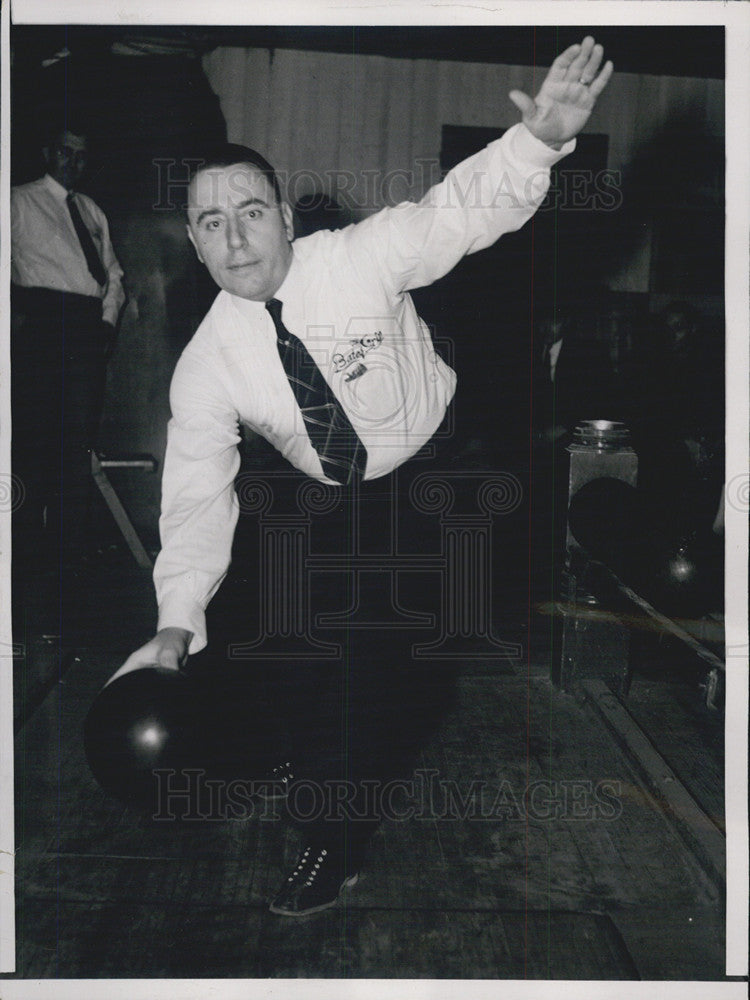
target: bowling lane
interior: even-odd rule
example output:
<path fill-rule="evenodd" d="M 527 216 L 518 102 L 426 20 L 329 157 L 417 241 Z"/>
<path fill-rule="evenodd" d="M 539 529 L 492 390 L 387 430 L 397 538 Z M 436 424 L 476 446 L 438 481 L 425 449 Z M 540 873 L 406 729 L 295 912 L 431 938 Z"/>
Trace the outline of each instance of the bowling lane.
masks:
<path fill-rule="evenodd" d="M 660 812 L 650 807 L 648 794 L 590 710 L 549 686 L 545 622 L 533 634 L 531 684 L 521 663 L 514 673 L 493 674 L 485 661 L 460 663 L 453 702 L 416 762 L 423 786 L 432 771 L 468 803 L 490 805 L 503 790 L 507 808 L 498 819 L 443 817 L 445 801 L 433 803 L 441 815 L 385 823 L 375 836 L 361 881 L 341 907 L 302 921 L 285 921 L 267 912 L 267 904 L 296 853 L 298 833 L 275 811 L 238 822 L 154 823 L 103 794 L 85 764 L 80 728 L 93 696 L 149 623 L 150 598 L 137 574 L 125 564 L 112 593 L 109 632 L 94 645 L 78 647 L 78 659 L 18 735 L 18 966 L 21 977 L 317 976 L 498 978 L 576 976 L 583 978 L 712 978 L 720 976 L 723 957 L 720 897 Z M 608 820 L 560 815 L 561 789 L 604 780 L 619 782 L 622 811 Z M 528 820 L 512 811 L 528 781 L 546 782 L 554 807 Z M 108 599 L 102 576 L 87 607 L 100 613 Z"/>

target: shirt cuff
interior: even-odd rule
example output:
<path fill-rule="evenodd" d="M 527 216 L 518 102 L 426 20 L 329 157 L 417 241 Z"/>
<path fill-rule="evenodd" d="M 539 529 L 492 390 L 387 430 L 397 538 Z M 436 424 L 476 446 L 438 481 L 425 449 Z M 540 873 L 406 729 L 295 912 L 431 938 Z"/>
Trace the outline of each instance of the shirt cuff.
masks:
<path fill-rule="evenodd" d="M 166 597 L 159 608 L 157 631 L 169 627 L 184 629 L 193 633 L 188 650 L 189 655 L 193 655 L 205 647 L 207 643 L 207 635 L 205 610 L 197 603 L 174 597 Z"/>
<path fill-rule="evenodd" d="M 576 147 L 576 139 L 574 138 L 565 143 L 560 150 L 554 149 L 534 136 L 522 122 L 517 124 L 512 137 L 513 147 L 517 155 L 524 160 L 536 163 L 542 167 L 551 167 L 561 159 L 572 152 Z"/>

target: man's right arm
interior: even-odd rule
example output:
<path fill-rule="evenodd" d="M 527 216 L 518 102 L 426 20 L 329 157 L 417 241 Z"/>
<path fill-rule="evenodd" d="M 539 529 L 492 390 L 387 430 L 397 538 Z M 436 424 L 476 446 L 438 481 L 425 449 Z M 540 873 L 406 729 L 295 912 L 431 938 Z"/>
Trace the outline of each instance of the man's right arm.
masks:
<path fill-rule="evenodd" d="M 169 422 L 163 474 L 160 528 L 162 547 L 153 572 L 159 613 L 158 634 L 132 655 L 112 678 L 151 663 L 178 670 L 189 654 L 196 653 L 206 645 L 205 609 L 222 581 L 229 566 L 233 536 L 239 510 L 233 483 L 240 465 L 237 417 L 228 401 L 215 366 L 190 349 L 181 358 L 173 377 L 170 400 L 173 417 Z"/>
<path fill-rule="evenodd" d="M 189 646 L 193 634 L 186 630 L 178 628 L 164 628 L 159 631 L 156 636 L 133 653 L 109 679 L 107 685 L 119 677 L 134 670 L 149 666 L 159 666 L 167 669 L 178 670 L 183 666 L 187 658 Z"/>

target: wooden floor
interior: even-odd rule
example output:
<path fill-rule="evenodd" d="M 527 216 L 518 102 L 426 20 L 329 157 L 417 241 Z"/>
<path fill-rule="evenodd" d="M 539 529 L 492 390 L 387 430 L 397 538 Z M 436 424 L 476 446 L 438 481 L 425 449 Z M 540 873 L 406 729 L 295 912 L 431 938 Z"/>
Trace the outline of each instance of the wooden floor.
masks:
<path fill-rule="evenodd" d="M 663 805 L 645 790 L 637 769 L 616 745 L 591 704 L 563 694 L 549 683 L 548 622 L 507 606 L 500 633 L 523 641 L 523 657 L 512 666 L 468 657 L 458 665 L 453 704 L 419 755 L 413 781 L 399 800 L 411 818 L 384 822 L 374 837 L 360 881 L 333 910 L 297 920 L 271 915 L 267 903 L 295 858 L 299 834 L 279 816 L 194 824 L 151 822 L 105 796 L 88 772 L 80 739 L 82 720 L 98 688 L 154 624 L 150 580 L 120 552 L 92 569 L 81 590 L 78 612 L 86 627 L 63 637 L 59 680 L 19 718 L 16 765 L 17 885 L 17 973 L 18 978 L 307 977 L 542 979 L 723 979 L 724 960 L 723 892 L 689 850 Z M 673 679 L 671 693 L 653 677 L 633 686 L 633 705 L 644 725 L 667 715 L 682 732 L 663 727 L 665 754 L 679 746 L 685 773 L 706 745 L 706 732 L 691 724 L 690 713 L 665 710 L 676 690 L 689 703 L 690 691 Z M 718 821 L 723 814 L 721 787 L 710 781 L 703 807 Z M 29 664 L 16 662 L 19 691 Z M 714 732 L 711 753 L 717 761 L 719 742 Z"/>

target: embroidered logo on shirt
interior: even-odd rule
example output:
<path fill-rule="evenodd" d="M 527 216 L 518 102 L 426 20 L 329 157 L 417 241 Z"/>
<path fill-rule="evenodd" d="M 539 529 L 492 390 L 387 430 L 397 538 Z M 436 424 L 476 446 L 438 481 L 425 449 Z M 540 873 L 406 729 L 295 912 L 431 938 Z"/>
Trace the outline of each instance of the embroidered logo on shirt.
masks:
<path fill-rule="evenodd" d="M 372 334 L 358 339 L 350 340 L 351 348 L 346 353 L 336 352 L 332 358 L 334 372 L 339 373 L 353 364 L 360 363 L 347 377 L 347 381 L 364 373 L 367 369 L 361 362 L 368 352 L 378 347 L 382 342 L 383 338 L 382 331 L 378 330 Z"/>
<path fill-rule="evenodd" d="M 361 376 L 367 371 L 367 367 L 363 363 L 358 363 L 351 371 L 346 374 L 345 379 L 346 382 L 349 382 Z"/>

